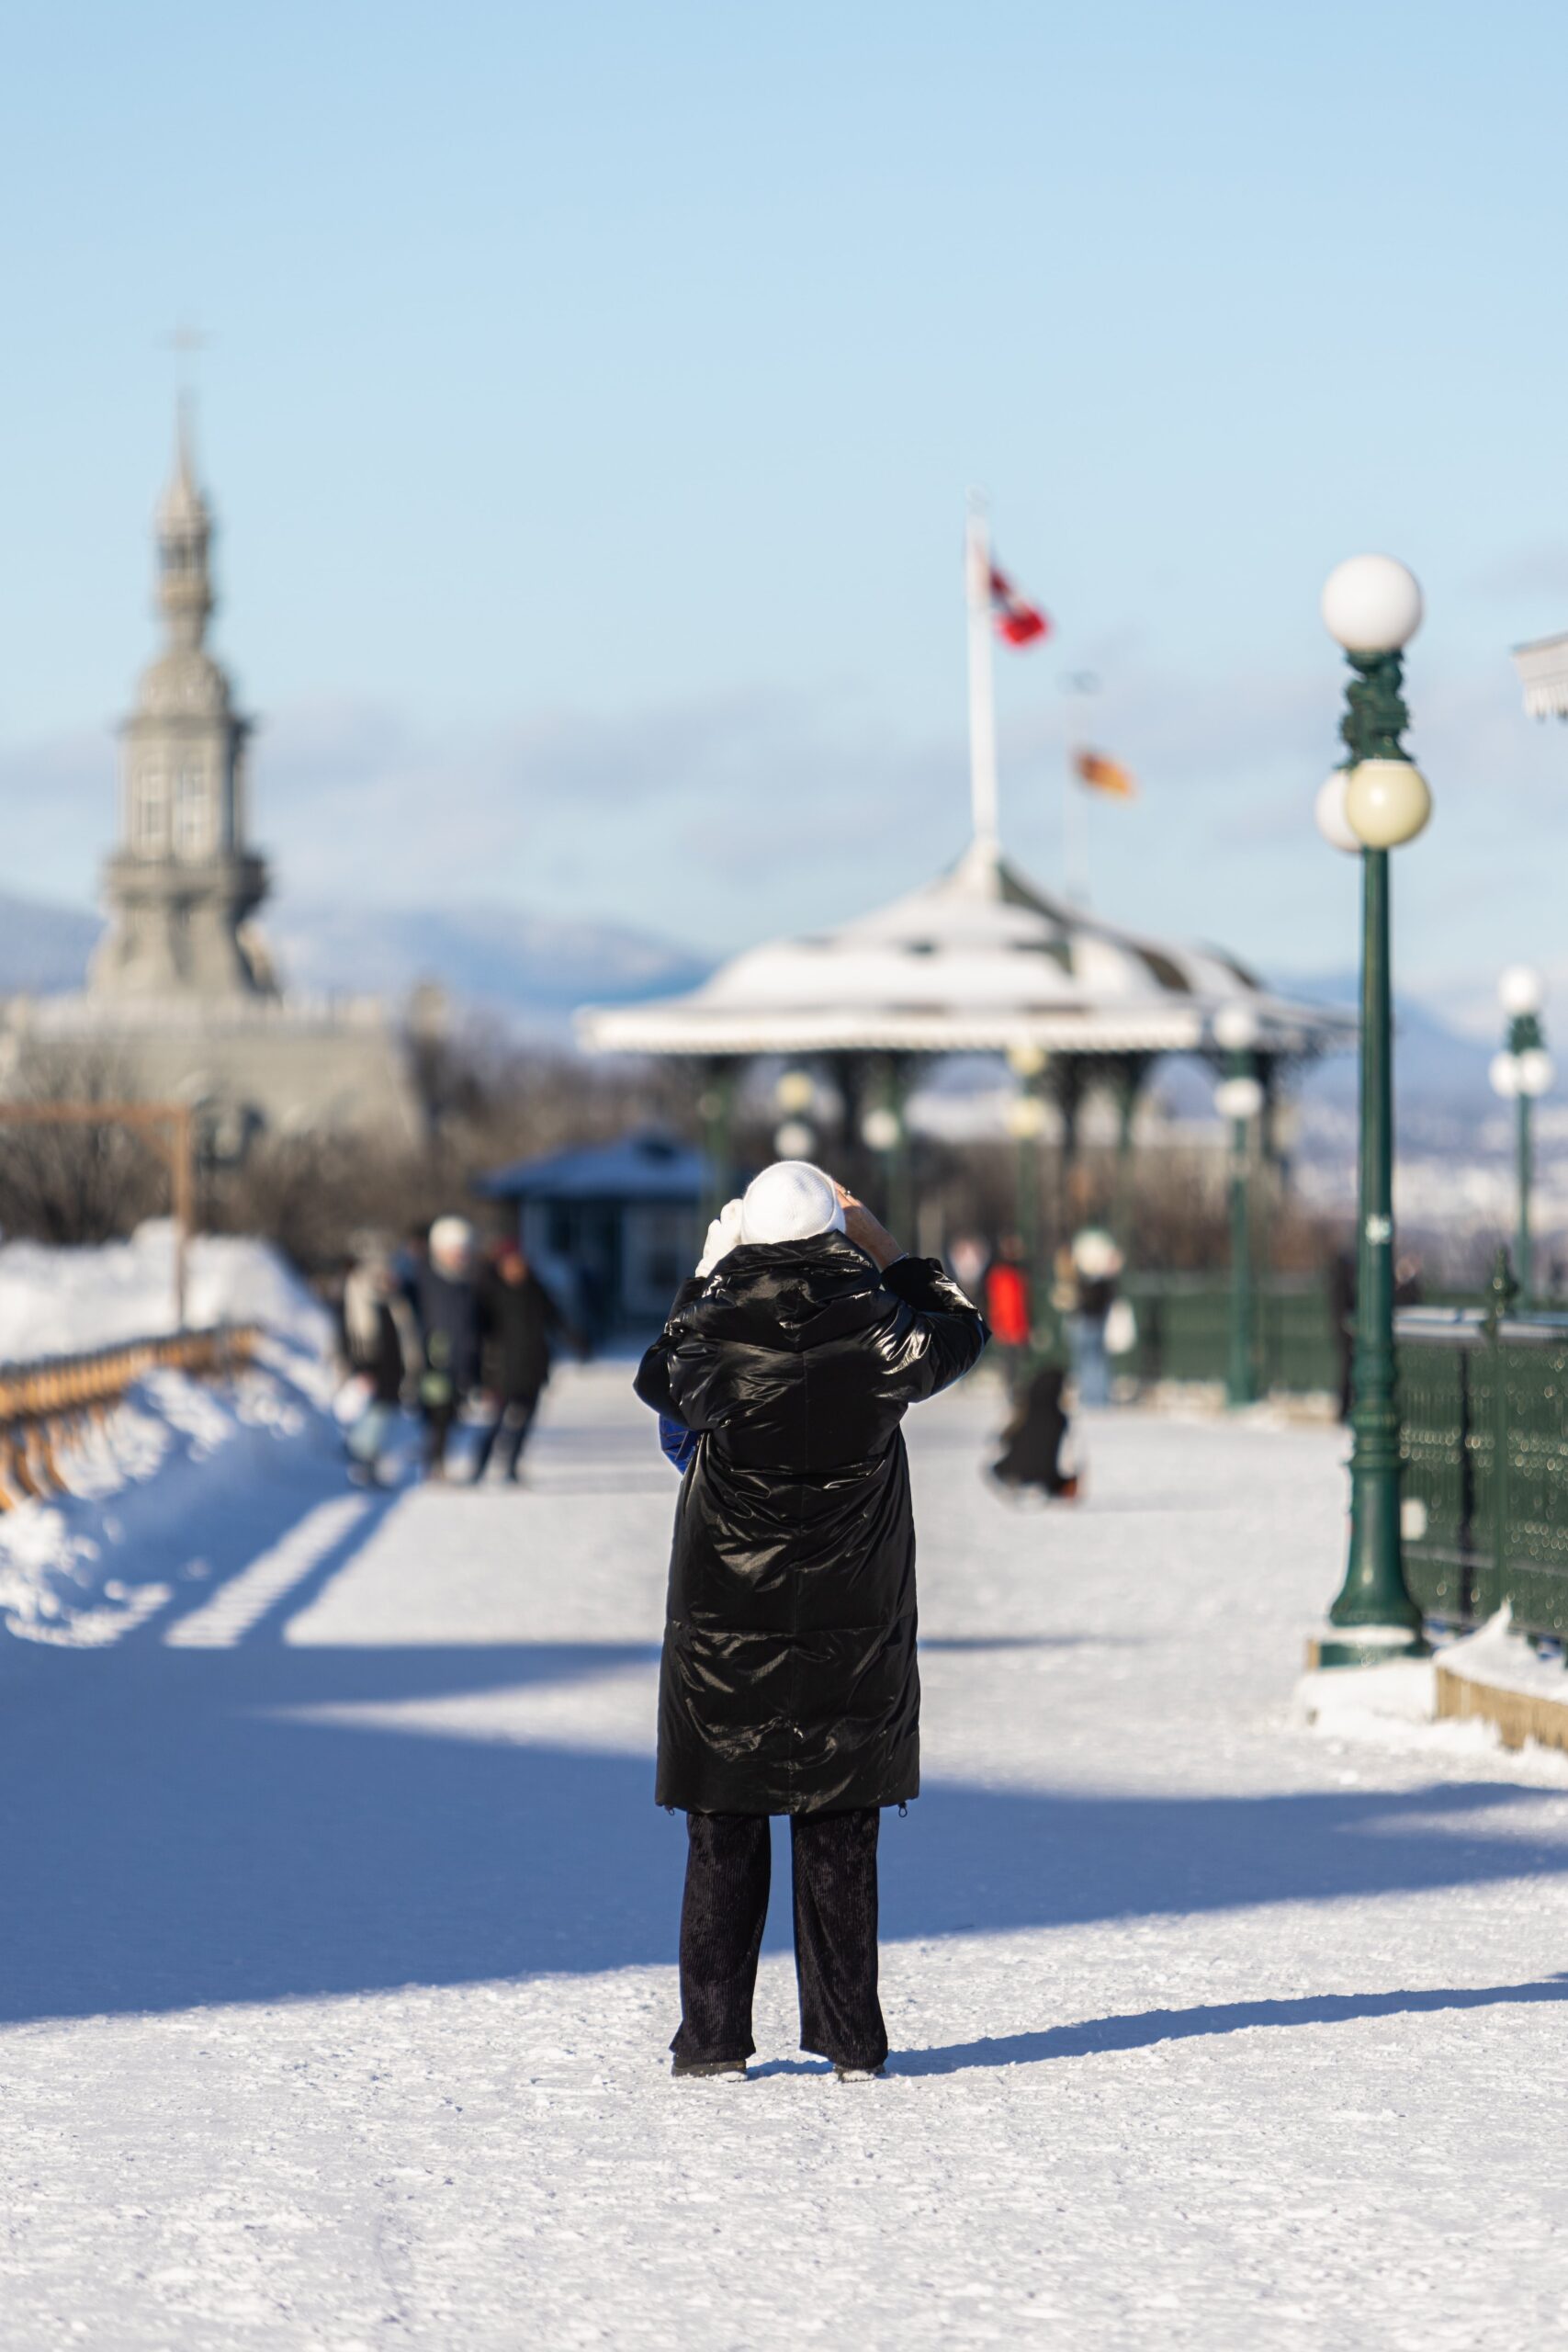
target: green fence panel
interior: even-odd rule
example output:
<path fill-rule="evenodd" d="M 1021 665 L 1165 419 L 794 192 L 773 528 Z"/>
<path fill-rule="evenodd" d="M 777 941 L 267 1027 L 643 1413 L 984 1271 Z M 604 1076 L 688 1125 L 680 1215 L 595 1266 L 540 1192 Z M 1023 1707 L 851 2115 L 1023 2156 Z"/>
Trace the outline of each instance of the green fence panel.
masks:
<path fill-rule="evenodd" d="M 1230 1291 L 1223 1276 L 1192 1275 L 1134 1273 L 1123 1284 L 1137 1322 L 1137 1343 L 1126 1365 L 1145 1385 L 1159 1382 L 1224 1383 L 1227 1374 L 1230 1329 Z M 1325 1285 L 1314 1277 L 1275 1276 L 1255 1286 L 1253 1335 L 1261 1391 L 1337 1392 L 1339 1376 L 1338 1344 Z"/>
<path fill-rule="evenodd" d="M 1407 1311 L 1397 1319 L 1404 1436 L 1406 1574 L 1413 1596 L 1427 1613 L 1468 1623 L 1480 1623 L 1507 1600 L 1519 1625 L 1529 1633 L 1568 1637 L 1568 1317 L 1559 1313 L 1495 1317 L 1474 1309 Z"/>

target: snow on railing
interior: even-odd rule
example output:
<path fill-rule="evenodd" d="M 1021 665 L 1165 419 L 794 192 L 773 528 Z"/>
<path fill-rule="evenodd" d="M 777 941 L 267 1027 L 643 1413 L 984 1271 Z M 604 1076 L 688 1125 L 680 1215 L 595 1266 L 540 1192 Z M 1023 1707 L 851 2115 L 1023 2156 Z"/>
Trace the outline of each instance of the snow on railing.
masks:
<path fill-rule="evenodd" d="M 261 1334 L 258 1325 L 227 1324 L 117 1343 L 96 1351 L 0 1366 L 0 1511 L 69 1487 L 59 1465 L 59 1453 L 90 1423 L 98 1420 L 141 1379 L 154 1370 L 174 1369 L 199 1377 L 220 1378 L 253 1358 Z"/>

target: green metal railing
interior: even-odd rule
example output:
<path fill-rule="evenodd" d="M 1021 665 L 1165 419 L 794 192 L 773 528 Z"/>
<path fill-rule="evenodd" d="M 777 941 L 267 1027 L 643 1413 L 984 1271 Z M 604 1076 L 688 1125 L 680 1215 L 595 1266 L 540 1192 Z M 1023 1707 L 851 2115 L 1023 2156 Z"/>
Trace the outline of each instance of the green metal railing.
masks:
<path fill-rule="evenodd" d="M 1117 1365 L 1146 1385 L 1164 1381 L 1224 1384 L 1227 1374 L 1231 1329 L 1231 1298 L 1227 1281 L 1207 1274 L 1156 1274 L 1133 1272 L 1122 1284 L 1138 1326 L 1136 1345 Z M 1318 1277 L 1274 1275 L 1254 1284 L 1252 1324 L 1258 1392 L 1337 1393 L 1340 1380 L 1340 1345 L 1325 1285 Z"/>
<path fill-rule="evenodd" d="M 1404 1463 L 1404 1564 L 1410 1593 L 1427 1615 L 1463 1623 L 1481 1623 L 1506 1600 L 1525 1632 L 1568 1637 L 1568 1313 L 1511 1311 L 1506 1283 L 1488 1309 L 1407 1309 L 1397 1319 Z"/>

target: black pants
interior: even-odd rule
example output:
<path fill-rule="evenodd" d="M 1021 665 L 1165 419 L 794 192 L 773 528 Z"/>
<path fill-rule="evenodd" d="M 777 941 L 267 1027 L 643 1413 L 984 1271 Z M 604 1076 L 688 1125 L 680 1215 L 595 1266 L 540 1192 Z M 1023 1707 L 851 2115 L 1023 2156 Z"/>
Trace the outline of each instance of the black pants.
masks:
<path fill-rule="evenodd" d="M 876 2068 L 886 2057 L 887 2040 L 877 1993 L 877 1808 L 792 1817 L 794 1928 L 802 2047 L 848 2066 Z M 678 2060 L 694 2063 L 742 2059 L 754 2052 L 750 2009 L 770 1889 L 771 1840 L 768 1816 L 692 1814 L 687 1815 L 689 1849 L 679 1948 L 682 2020 L 671 2047 Z"/>
<path fill-rule="evenodd" d="M 427 1476 L 444 1470 L 449 1438 L 459 1413 L 461 1401 L 455 1396 L 439 1404 L 426 1404 L 423 1408 L 423 1464 Z"/>
<path fill-rule="evenodd" d="M 472 1475 L 475 1484 L 483 1479 L 493 1451 L 498 1452 L 505 1477 L 515 1478 L 522 1452 L 537 1408 L 537 1393 L 531 1396 L 510 1398 L 501 1405 L 481 1436 L 475 1458 Z"/>

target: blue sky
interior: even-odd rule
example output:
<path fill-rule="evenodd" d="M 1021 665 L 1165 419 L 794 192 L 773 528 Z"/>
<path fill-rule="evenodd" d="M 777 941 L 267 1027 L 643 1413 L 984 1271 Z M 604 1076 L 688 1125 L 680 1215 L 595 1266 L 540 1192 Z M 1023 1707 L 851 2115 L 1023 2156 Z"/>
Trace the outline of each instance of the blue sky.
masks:
<path fill-rule="evenodd" d="M 1092 811 L 1094 898 L 1103 911 L 1154 930 L 1216 938 L 1277 970 L 1341 967 L 1354 956 L 1354 874 L 1310 830 L 1311 794 L 1333 759 L 1339 674 L 1315 602 L 1331 563 L 1368 546 L 1402 554 L 1424 579 L 1430 619 L 1410 659 L 1413 740 L 1438 796 L 1432 833 L 1399 864 L 1400 953 L 1411 979 L 1462 992 L 1515 953 L 1568 964 L 1558 879 L 1568 847 L 1568 736 L 1524 721 L 1506 649 L 1568 624 L 1563 145 L 1568 15 L 1522 0 L 1461 6 L 1016 5 L 546 6 L 273 1 L 266 10 L 62 4 L 9 23 L 0 74 L 6 359 L 0 377 L 0 797 L 9 888 L 85 900 L 112 824 L 110 726 L 150 649 L 147 524 L 169 444 L 170 323 L 201 322 L 201 456 L 222 523 L 220 646 L 257 712 L 256 829 L 296 893 L 424 903 L 481 898 L 645 922 L 707 948 L 834 918 L 919 880 L 960 846 L 965 823 L 960 542 L 965 486 L 989 491 L 1001 559 L 1059 624 L 1043 652 L 1000 659 L 1005 833 L 1043 880 L 1058 876 L 1061 760 L 1086 735 L 1136 767 L 1143 801 Z M 1089 711 L 1062 690 L 1084 668 L 1103 682 Z"/>

